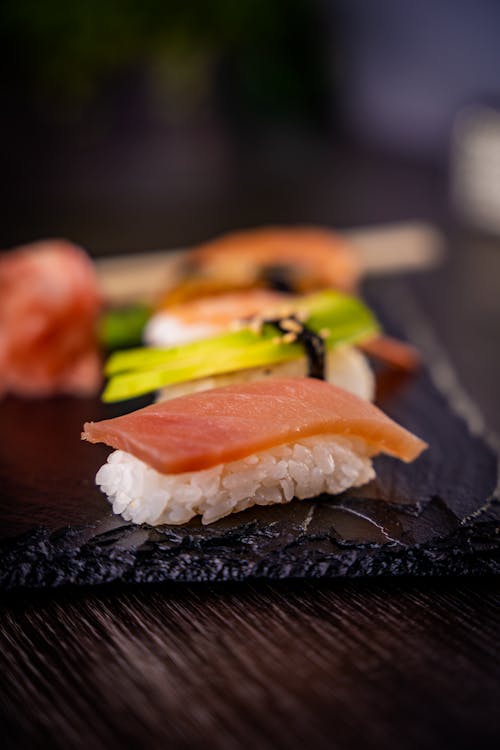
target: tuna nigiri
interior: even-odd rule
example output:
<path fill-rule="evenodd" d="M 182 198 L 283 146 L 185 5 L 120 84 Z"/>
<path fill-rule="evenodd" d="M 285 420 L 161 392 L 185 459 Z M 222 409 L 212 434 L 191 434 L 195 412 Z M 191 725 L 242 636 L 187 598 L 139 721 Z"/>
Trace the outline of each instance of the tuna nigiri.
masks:
<path fill-rule="evenodd" d="M 96 481 L 112 503 L 114 512 L 137 523 L 162 524 L 181 524 L 200 514 L 204 524 L 256 504 L 264 505 L 317 496 L 322 493 L 338 494 L 350 487 L 363 485 L 374 476 L 371 458 L 380 451 L 408 462 L 416 458 L 426 446 L 424 442 L 394 422 L 373 405 L 339 388 L 319 380 L 307 378 L 278 378 L 223 387 L 170 400 L 109 420 L 84 425 L 83 439 L 93 443 L 102 442 L 116 449 L 97 474 Z"/>

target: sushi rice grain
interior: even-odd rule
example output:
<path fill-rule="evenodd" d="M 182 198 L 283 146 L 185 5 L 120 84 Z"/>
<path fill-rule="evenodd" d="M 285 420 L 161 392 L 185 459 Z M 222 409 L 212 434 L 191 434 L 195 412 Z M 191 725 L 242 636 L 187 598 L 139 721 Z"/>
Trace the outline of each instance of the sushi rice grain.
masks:
<path fill-rule="evenodd" d="M 107 462 L 97 473 L 96 482 L 112 504 L 114 512 L 128 521 L 153 525 L 166 524 L 183 524 L 199 514 L 203 524 L 211 523 L 234 512 L 238 512 L 255 505 L 267 505 L 290 502 L 293 498 L 302 499 L 314 497 L 322 493 L 337 494 L 349 488 L 363 485 L 375 476 L 369 452 L 364 441 L 331 435 L 304 438 L 295 443 L 283 444 L 226 464 L 220 464 L 208 469 L 180 474 L 163 474 L 125 451 L 117 450 L 110 454 Z"/>

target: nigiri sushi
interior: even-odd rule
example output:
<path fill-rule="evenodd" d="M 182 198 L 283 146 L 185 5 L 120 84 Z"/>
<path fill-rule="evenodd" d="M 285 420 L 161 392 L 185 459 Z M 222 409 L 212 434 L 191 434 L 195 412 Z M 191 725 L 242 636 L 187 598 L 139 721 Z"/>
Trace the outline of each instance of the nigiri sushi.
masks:
<path fill-rule="evenodd" d="M 262 378 L 286 376 L 304 377 L 308 375 L 325 379 L 371 400 L 374 394 L 374 378 L 365 357 L 351 345 L 363 341 L 379 332 L 373 313 L 357 299 L 331 289 L 310 295 L 287 298 L 278 305 L 267 309 L 264 315 L 242 321 L 232 330 L 175 347 L 143 348 L 113 353 L 106 366 L 106 373 L 110 379 L 103 395 L 105 401 L 117 401 L 155 391 L 164 399 L 235 382 L 245 382 Z"/>
<path fill-rule="evenodd" d="M 253 367 L 192 380 L 188 380 L 164 387 L 158 391 L 156 399 L 160 401 L 171 399 L 194 392 L 198 392 L 235 383 L 251 382 L 264 379 L 283 377 L 307 377 L 309 364 L 307 357 L 304 355 L 296 359 L 279 362 L 267 366 Z M 326 352 L 324 379 L 328 382 L 344 389 L 368 401 L 373 401 L 375 397 L 375 375 L 368 362 L 367 358 L 354 346 L 345 345 Z"/>
<path fill-rule="evenodd" d="M 179 345 L 206 338 L 237 326 L 239 321 L 259 314 L 278 318 L 283 310 L 288 311 L 305 304 L 306 297 L 299 298 L 264 289 L 250 289 L 242 291 L 224 294 L 183 303 L 168 311 L 158 313 L 150 320 L 146 330 L 146 340 L 149 344 L 165 347 Z M 158 400 L 165 400 L 189 393 L 238 382 L 252 381 L 268 377 L 307 376 L 308 365 L 307 357 L 303 356 L 294 360 L 275 363 L 265 367 L 252 367 L 229 373 L 215 374 L 210 377 L 188 380 L 161 389 L 158 393 Z M 373 400 L 375 388 L 374 375 L 365 357 L 352 346 L 344 345 L 328 352 L 325 359 L 324 379 L 369 400 Z"/>
<path fill-rule="evenodd" d="M 144 342 L 148 345 L 163 347 L 179 345 L 198 340 L 230 328 L 237 320 L 257 314 L 261 314 L 287 300 L 293 299 L 292 294 L 331 288 L 352 292 L 356 292 L 361 276 L 361 268 L 354 248 L 344 239 L 330 229 L 308 226 L 304 227 L 268 227 L 229 233 L 187 251 L 184 266 L 184 278 L 161 299 L 144 332 Z M 419 353 L 408 344 L 384 335 L 377 335 L 361 344 L 363 352 L 391 367 L 411 372 L 420 365 Z"/>
<path fill-rule="evenodd" d="M 165 347 L 179 345 L 204 338 L 229 329 L 238 321 L 271 311 L 288 304 L 289 295 L 267 289 L 253 288 L 205 296 L 172 306 L 162 307 L 151 317 L 144 331 L 144 340 L 146 344 Z"/>
<path fill-rule="evenodd" d="M 363 485 L 375 476 L 371 458 L 380 451 L 408 462 L 414 460 L 426 447 L 426 443 L 394 422 L 373 405 L 339 388 L 320 380 L 309 378 L 276 378 L 218 388 L 173 399 L 109 420 L 85 424 L 82 438 L 93 443 L 103 442 L 115 449 L 96 476 L 97 483 L 113 505 L 114 512 L 135 523 L 162 524 L 181 524 L 200 514 L 205 524 L 255 505 L 266 505 L 313 497 L 322 493 L 337 494 L 351 487 Z"/>
<path fill-rule="evenodd" d="M 162 298 L 145 331 L 145 343 L 156 346 L 173 346 L 195 340 L 228 328 L 235 320 L 261 313 L 284 300 L 288 293 L 304 293 L 331 287 L 350 292 L 356 287 L 360 273 L 355 253 L 346 241 L 330 230 L 316 227 L 269 227 L 229 233 L 192 249 L 186 253 L 185 278 Z"/>
<path fill-rule="evenodd" d="M 311 226 L 293 226 L 289 227 L 266 227 L 230 233 L 214 239 L 190 251 L 188 258 L 190 275 L 197 274 L 205 277 L 228 281 L 234 284 L 249 283 L 266 283 L 273 288 L 303 293 L 328 287 L 337 288 L 346 291 L 353 291 L 357 286 L 362 271 L 355 251 L 346 240 L 330 229 Z"/>

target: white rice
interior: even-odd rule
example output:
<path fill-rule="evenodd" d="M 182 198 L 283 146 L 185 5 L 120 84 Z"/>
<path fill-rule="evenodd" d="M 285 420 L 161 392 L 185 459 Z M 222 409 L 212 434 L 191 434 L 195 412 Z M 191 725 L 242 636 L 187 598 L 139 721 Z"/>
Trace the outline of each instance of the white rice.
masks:
<path fill-rule="evenodd" d="M 168 475 L 162 474 L 128 453 L 118 450 L 112 453 L 96 475 L 96 482 L 112 504 L 114 513 L 121 514 L 124 519 L 135 523 L 162 524 L 182 524 L 199 514 L 204 525 L 213 522 L 231 513 L 241 511 L 253 505 L 266 505 L 290 502 L 293 498 L 302 499 L 314 497 L 322 493 L 337 494 L 349 488 L 363 485 L 375 476 L 368 450 L 363 441 L 331 435 L 317 437 L 305 438 L 296 443 L 284 444 L 226 464 L 221 464 L 202 471 Z"/>
<path fill-rule="evenodd" d="M 210 324 L 201 322 L 197 323 L 184 323 L 178 316 L 165 313 L 157 313 L 150 318 L 144 330 L 143 337 L 145 343 L 150 346 L 167 347 L 180 345 L 200 340 L 211 336 L 218 332 L 221 328 Z"/>

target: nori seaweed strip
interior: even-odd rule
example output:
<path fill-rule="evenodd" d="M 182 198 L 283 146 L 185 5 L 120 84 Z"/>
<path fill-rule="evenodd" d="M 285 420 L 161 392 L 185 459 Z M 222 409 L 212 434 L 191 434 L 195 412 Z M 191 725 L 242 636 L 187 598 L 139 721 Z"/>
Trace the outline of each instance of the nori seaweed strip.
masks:
<path fill-rule="evenodd" d="M 323 338 L 312 330 L 294 315 L 290 315 L 285 318 L 263 321 L 274 326 L 285 335 L 292 334 L 295 336 L 295 340 L 303 346 L 306 354 L 308 365 L 307 376 L 313 378 L 326 380 L 326 351 L 325 342 Z M 286 325 L 292 323 L 292 326 Z"/>
<path fill-rule="evenodd" d="M 264 267 L 260 275 L 261 280 L 268 286 L 276 291 L 285 292 L 296 292 L 296 285 L 294 282 L 294 274 L 293 269 L 290 265 L 284 264 L 271 264 Z"/>

